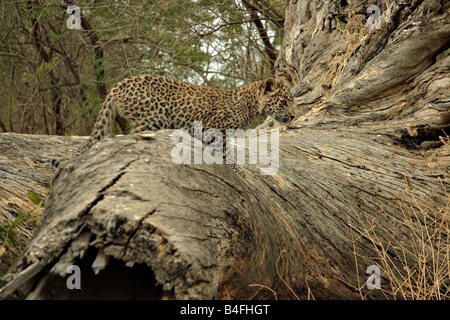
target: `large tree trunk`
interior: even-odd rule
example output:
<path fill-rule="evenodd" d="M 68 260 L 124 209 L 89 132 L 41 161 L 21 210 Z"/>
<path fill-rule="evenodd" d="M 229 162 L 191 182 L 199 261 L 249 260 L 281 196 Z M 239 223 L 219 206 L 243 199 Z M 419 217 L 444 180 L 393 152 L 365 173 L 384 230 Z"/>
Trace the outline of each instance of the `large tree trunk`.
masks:
<path fill-rule="evenodd" d="M 449 188 L 450 146 L 447 134 L 450 130 L 450 103 L 448 96 L 450 59 L 445 52 L 450 41 L 449 1 L 411 1 L 408 5 L 389 0 L 381 5 L 381 29 L 368 31 L 361 21 L 370 3 L 366 1 L 291 1 L 287 10 L 285 39 L 277 63 L 277 75 L 292 84 L 299 117 L 280 132 L 280 168 L 275 175 L 261 175 L 258 165 L 244 165 L 244 177 L 237 176 L 227 165 L 176 165 L 171 162 L 171 151 L 175 144 L 169 137 L 170 131 L 160 131 L 150 140 L 138 139 L 133 135 L 104 140 L 88 152 L 70 162 L 57 176 L 44 213 L 32 239 L 6 279 L 7 283 L 0 291 L 0 298 L 186 298 L 190 299 L 281 298 L 349 299 L 372 298 L 449 298 Z M 67 290 L 67 267 L 73 264 L 81 267 L 82 290 Z M 369 276 L 366 271 L 371 264 L 381 268 L 381 290 L 369 290 L 365 284 Z M 346 22 L 346 30 L 340 31 L 335 27 Z"/>

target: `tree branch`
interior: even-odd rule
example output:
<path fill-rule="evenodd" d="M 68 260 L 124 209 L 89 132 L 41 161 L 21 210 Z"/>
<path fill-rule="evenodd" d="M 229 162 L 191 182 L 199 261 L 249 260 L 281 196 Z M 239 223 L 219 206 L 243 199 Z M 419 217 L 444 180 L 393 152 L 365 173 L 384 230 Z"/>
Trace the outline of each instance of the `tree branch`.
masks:
<path fill-rule="evenodd" d="M 242 0 L 242 2 L 247 9 L 249 13 L 251 18 L 257 29 L 261 39 L 264 45 L 265 51 L 269 59 L 269 63 L 273 71 L 277 57 L 277 54 L 275 49 L 272 45 L 265 29 L 261 21 L 258 16 L 257 9 L 251 4 L 246 0 Z"/>

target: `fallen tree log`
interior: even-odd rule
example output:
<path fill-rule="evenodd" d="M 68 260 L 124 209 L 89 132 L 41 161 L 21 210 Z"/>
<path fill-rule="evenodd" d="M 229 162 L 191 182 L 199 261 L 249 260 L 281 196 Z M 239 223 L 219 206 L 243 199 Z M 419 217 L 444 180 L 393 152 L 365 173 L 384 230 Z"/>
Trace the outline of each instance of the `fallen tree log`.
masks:
<path fill-rule="evenodd" d="M 151 298 L 200 299 L 223 298 L 274 298 L 272 291 L 280 298 L 307 297 L 312 294 L 316 298 L 359 298 L 357 277 L 366 278 L 364 272 L 368 265 L 376 264 L 379 258 L 368 243 L 370 222 L 388 231 L 384 236 L 387 242 L 391 236 L 401 243 L 412 241 L 409 226 L 397 220 L 405 214 L 405 219 L 414 215 L 405 212 L 409 206 L 415 205 L 412 198 L 430 212 L 439 212 L 448 202 L 445 188 L 438 188 L 439 180 L 447 187 L 448 181 L 443 168 L 448 168 L 449 145 L 430 155 L 445 162 L 433 161 L 436 167 L 428 168 L 429 158 L 388 144 L 391 138 L 344 129 L 331 131 L 326 127 L 301 129 L 302 140 L 295 134 L 299 129 L 282 131 L 279 144 L 283 155 L 278 175 L 262 176 L 256 166 L 246 166 L 246 180 L 239 180 L 226 165 L 174 165 L 169 157 L 174 144 L 167 131 L 159 131 L 152 140 L 138 140 L 134 135 L 105 140 L 87 153 L 69 163 L 58 177 L 36 233 L 16 265 L 11 278 L 1 292 L 2 298 Z M 81 267 L 82 290 L 69 290 L 66 285 L 67 267 L 74 264 Z M 356 270 L 355 258 L 361 269 Z"/>
<path fill-rule="evenodd" d="M 33 237 L 7 277 L 0 294 L 2 299 L 107 298 L 229 299 L 277 298 L 282 299 L 449 298 L 449 185 L 450 149 L 448 135 L 450 124 L 448 93 L 450 58 L 447 54 L 450 30 L 448 2 L 414 1 L 407 5 L 402 2 L 388 1 L 381 8 L 383 18 L 380 30 L 367 32 L 360 16 L 368 6 L 368 1 L 331 1 L 291 1 L 287 10 L 285 39 L 277 61 L 277 75 L 292 84 L 298 115 L 295 122 L 281 129 L 279 143 L 279 169 L 275 175 L 261 175 L 259 165 L 243 165 L 244 177 L 238 177 L 227 165 L 175 165 L 170 158 L 174 143 L 170 138 L 171 131 L 158 131 L 151 140 L 137 139 L 135 135 L 106 139 L 85 154 L 73 160 L 58 174 L 43 215 Z M 80 266 L 81 290 L 67 288 L 67 268 L 72 265 Z M 342 21 L 348 24 L 345 33 L 336 28 Z M 366 274 L 375 266 L 379 273 Z M 263 126 L 270 128 L 270 120 Z"/>

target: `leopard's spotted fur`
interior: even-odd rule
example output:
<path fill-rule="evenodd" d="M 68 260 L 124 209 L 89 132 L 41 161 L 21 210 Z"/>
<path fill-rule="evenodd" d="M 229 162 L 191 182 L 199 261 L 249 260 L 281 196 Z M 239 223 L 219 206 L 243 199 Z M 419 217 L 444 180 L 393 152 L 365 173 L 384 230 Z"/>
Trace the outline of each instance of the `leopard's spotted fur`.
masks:
<path fill-rule="evenodd" d="M 277 121 L 287 122 L 294 118 L 293 99 L 291 92 L 285 84 L 272 78 L 251 83 L 235 89 L 222 90 L 210 87 L 200 86 L 177 80 L 171 79 L 162 76 L 144 75 L 130 78 L 123 81 L 113 88 L 105 100 L 85 150 L 105 136 L 116 113 L 132 121 L 134 132 L 163 129 L 188 129 L 192 133 L 194 121 L 201 121 L 203 130 L 212 129 L 220 130 L 245 128 L 256 118 L 262 115 L 271 114 Z"/>

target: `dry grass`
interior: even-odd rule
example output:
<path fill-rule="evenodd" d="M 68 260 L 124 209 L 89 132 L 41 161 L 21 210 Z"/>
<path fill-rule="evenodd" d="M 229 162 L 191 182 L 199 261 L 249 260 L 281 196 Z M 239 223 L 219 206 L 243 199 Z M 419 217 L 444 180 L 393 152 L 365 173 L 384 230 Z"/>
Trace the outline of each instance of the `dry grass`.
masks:
<path fill-rule="evenodd" d="M 349 223 L 357 274 L 357 285 L 346 284 L 353 287 L 360 295 L 360 299 L 365 300 L 372 290 L 366 290 L 368 275 L 362 279 L 359 275 L 357 244 L 358 239 L 364 238 L 372 244 L 376 255 L 373 259 L 381 270 L 382 284 L 380 291 L 388 299 L 417 300 L 450 300 L 450 242 L 449 238 L 450 230 L 450 195 L 447 191 L 448 187 L 443 180 L 439 179 L 445 194 L 445 205 L 439 209 L 419 201 L 408 187 L 405 192 L 406 200 L 398 201 L 403 220 L 396 220 L 410 237 L 406 240 L 396 239 L 392 231 L 385 227 L 383 223 L 365 213 L 355 213 L 359 220 L 359 229 Z M 282 250 L 277 260 L 276 269 L 279 278 L 297 300 L 301 299 L 283 278 L 278 269 L 278 264 L 285 250 Z M 277 293 L 270 287 L 260 284 L 252 284 L 252 286 L 268 290 L 273 294 L 275 300 L 279 299 Z M 307 300 L 316 300 L 306 280 L 308 292 Z M 389 215 L 380 206 L 381 213 L 385 216 Z M 359 238 L 355 237 L 354 230 L 356 230 Z"/>
<path fill-rule="evenodd" d="M 278 269 L 279 262 L 282 256 L 286 251 L 284 248 L 280 253 L 277 259 L 276 266 L 275 264 L 276 272 L 279 278 L 290 292 L 292 293 L 296 300 L 301 300 L 298 296 L 289 284 L 288 284 L 286 280 L 284 280 Z M 278 300 L 278 296 L 276 292 L 271 288 L 262 284 L 251 284 L 248 286 L 253 287 L 260 287 L 260 288 L 269 290 L 274 296 L 274 300 Z M 313 299 L 315 299 L 314 298 L 310 290 L 308 283 L 307 282 L 308 290 L 308 300 Z"/>
<path fill-rule="evenodd" d="M 440 180 L 446 196 L 446 203 L 440 210 L 421 202 L 416 198 L 408 187 L 405 193 L 409 199 L 407 203 L 399 201 L 400 210 L 403 216 L 402 227 L 409 235 L 409 240 L 400 240 L 395 238 L 390 231 L 373 218 L 371 219 L 364 213 L 358 216 L 363 229 L 359 230 L 360 234 L 372 244 L 377 255 L 376 259 L 383 279 L 387 279 L 387 285 L 383 283 L 383 292 L 387 298 L 414 300 L 445 300 L 450 299 L 450 242 L 448 236 L 450 232 L 450 196 L 447 192 L 447 187 L 441 178 Z M 357 284 L 362 299 L 366 297 L 363 292 L 364 285 Z M 354 250 L 355 260 L 357 264 L 357 254 Z M 384 215 L 387 213 L 382 210 Z"/>
<path fill-rule="evenodd" d="M 364 22 L 365 17 L 362 15 L 357 15 L 353 12 L 350 16 L 346 24 L 343 23 L 339 20 L 337 24 L 338 28 L 342 35 L 342 39 L 341 41 L 345 43 L 345 49 L 341 51 L 337 51 L 331 61 L 327 73 L 319 81 L 328 85 L 330 89 L 333 88 L 341 71 L 345 69 L 349 60 L 359 46 L 363 44 L 366 38 L 367 32 L 367 28 Z"/>

